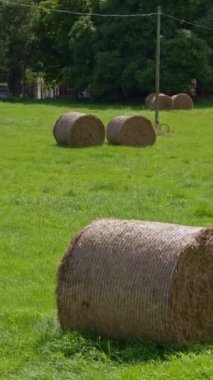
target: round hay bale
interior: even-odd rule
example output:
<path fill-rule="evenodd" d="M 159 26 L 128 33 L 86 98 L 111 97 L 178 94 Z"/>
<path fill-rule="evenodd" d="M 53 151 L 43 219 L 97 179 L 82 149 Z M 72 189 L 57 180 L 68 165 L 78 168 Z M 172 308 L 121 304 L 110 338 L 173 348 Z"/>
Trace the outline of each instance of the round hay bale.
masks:
<path fill-rule="evenodd" d="M 180 94 L 173 95 L 172 98 L 172 105 L 173 109 L 183 109 L 181 110 L 188 109 L 192 109 L 193 107 L 193 102 L 191 98 L 188 94 L 184 93 L 178 93 Z"/>
<path fill-rule="evenodd" d="M 145 99 L 145 104 L 148 108 L 149 107 L 152 100 L 156 95 L 156 92 L 155 92 L 148 94 L 146 98 Z M 162 93 L 158 94 L 161 95 L 165 95 Z"/>
<path fill-rule="evenodd" d="M 60 145 L 65 145 L 75 147 L 85 147 L 90 146 L 99 145 L 103 144 L 105 137 L 105 129 L 103 124 L 101 120 L 95 116 L 81 113 L 77 112 L 68 112 L 59 117 L 59 118 L 56 122 L 53 129 L 53 134 L 57 143 Z"/>
<path fill-rule="evenodd" d="M 159 109 L 162 110 L 168 110 L 172 109 L 172 100 L 170 96 L 163 94 L 159 94 Z M 151 109 L 155 110 L 156 108 L 156 94 L 151 100 L 149 106 Z"/>
<path fill-rule="evenodd" d="M 102 219 L 93 222 L 79 233 L 64 255 L 58 270 L 57 298 L 58 316 L 62 330 L 72 329 L 99 334 L 106 337 L 117 339 L 132 337 L 143 340 L 148 339 L 165 342 L 208 341 L 213 340 L 213 229 L 206 229 L 202 228 L 152 222 L 131 221 L 107 219 Z"/>
<path fill-rule="evenodd" d="M 156 135 L 154 129 L 150 120 L 143 116 L 135 115 L 137 116 L 120 116 L 115 118 L 111 120 L 107 126 L 107 136 L 108 142 L 112 144 L 132 146 L 136 146 L 145 147 L 154 144 L 156 139 Z"/>

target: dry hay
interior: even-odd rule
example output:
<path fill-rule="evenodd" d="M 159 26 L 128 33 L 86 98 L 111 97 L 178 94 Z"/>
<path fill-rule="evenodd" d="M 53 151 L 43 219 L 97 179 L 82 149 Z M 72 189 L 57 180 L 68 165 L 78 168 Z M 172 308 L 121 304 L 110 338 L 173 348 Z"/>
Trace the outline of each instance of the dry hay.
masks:
<path fill-rule="evenodd" d="M 159 94 L 159 110 L 168 110 L 172 109 L 172 100 L 170 96 L 163 94 Z M 154 110 L 156 109 L 157 97 L 155 96 L 151 99 L 149 107 Z"/>
<path fill-rule="evenodd" d="M 155 92 L 148 94 L 145 99 L 145 105 L 148 107 L 150 107 L 150 104 L 152 100 L 156 95 L 156 92 Z M 165 95 L 162 93 L 158 94 L 161 95 Z"/>
<path fill-rule="evenodd" d="M 207 341 L 213 340 L 213 229 L 209 229 L 153 222 L 130 221 L 107 219 L 102 219 L 93 222 L 79 233 L 66 252 L 60 264 L 58 271 L 57 297 L 58 317 L 63 330 L 72 329 L 94 333 L 110 338 L 121 339 L 128 337 L 134 337 L 140 339 L 151 339 L 164 342 Z"/>
<path fill-rule="evenodd" d="M 193 102 L 191 98 L 188 94 L 184 93 L 180 93 L 173 96 L 172 97 L 172 105 L 173 109 L 192 109 L 193 107 Z"/>
<path fill-rule="evenodd" d="M 83 147 L 90 146 L 99 145 L 103 144 L 105 137 L 105 129 L 102 121 L 98 118 L 92 115 L 87 115 L 82 113 L 76 112 L 69 112 L 62 115 L 56 122 L 53 129 L 53 134 L 56 140 L 59 145 L 65 145 L 75 147 Z"/>
<path fill-rule="evenodd" d="M 111 120 L 107 126 L 107 138 L 109 143 L 114 144 L 132 146 L 139 146 L 143 147 L 154 144 L 156 139 L 156 135 L 154 129 L 150 120 L 143 116 L 135 115 L 137 116 L 120 116 L 115 118 Z"/>

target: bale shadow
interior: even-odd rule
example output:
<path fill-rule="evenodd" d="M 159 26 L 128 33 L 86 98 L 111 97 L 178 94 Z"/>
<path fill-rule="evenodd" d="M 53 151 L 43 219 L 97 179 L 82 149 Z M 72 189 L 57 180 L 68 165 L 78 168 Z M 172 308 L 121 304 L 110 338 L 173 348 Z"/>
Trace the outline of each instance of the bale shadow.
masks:
<path fill-rule="evenodd" d="M 98 350 L 106 355 L 107 359 L 112 361 L 116 363 L 136 364 L 141 364 L 145 362 L 154 361 L 168 361 L 175 357 L 177 358 L 182 356 L 182 354 L 189 354 L 198 355 L 209 348 L 213 350 L 213 345 L 203 345 L 195 343 L 187 344 L 183 344 L 173 343 L 169 344 L 152 341 L 146 341 L 142 342 L 135 339 L 128 339 L 121 341 L 117 341 L 106 339 L 99 337 L 98 338 L 87 334 L 83 334 L 84 338 L 90 341 L 92 345 Z"/>
<path fill-rule="evenodd" d="M 64 107 L 76 107 L 79 109 L 83 109 L 87 108 L 93 110 L 93 109 L 97 110 L 97 107 L 99 110 L 116 109 L 114 110 L 121 109 L 128 107 L 134 110 L 141 110 L 146 109 L 145 105 L 143 104 L 143 100 L 134 102 L 106 102 L 100 101 L 94 102 L 90 100 L 86 99 L 78 99 L 70 97 L 71 98 L 67 97 L 68 98 L 45 99 L 38 100 L 29 98 L 20 98 L 4 99 L 0 101 L 3 103 L 17 104 L 32 105 L 38 105 Z"/>
<path fill-rule="evenodd" d="M 44 353 L 54 357 L 54 355 L 60 353 L 65 359 L 72 359 L 81 357 L 87 360 L 106 362 L 111 362 L 115 364 L 140 364 L 151 361 L 168 361 L 174 358 L 181 358 L 185 354 L 189 354 L 195 356 L 207 351 L 213 353 L 213 342 L 209 344 L 204 344 L 192 343 L 188 344 L 168 343 L 162 343 L 151 341 L 139 341 L 135 339 L 126 339 L 122 341 L 116 341 L 92 334 L 85 333 L 81 333 L 77 331 L 71 331 L 63 332 L 56 321 L 51 319 L 51 320 L 43 322 L 39 329 L 40 334 L 38 334 L 37 349 L 41 355 Z"/>

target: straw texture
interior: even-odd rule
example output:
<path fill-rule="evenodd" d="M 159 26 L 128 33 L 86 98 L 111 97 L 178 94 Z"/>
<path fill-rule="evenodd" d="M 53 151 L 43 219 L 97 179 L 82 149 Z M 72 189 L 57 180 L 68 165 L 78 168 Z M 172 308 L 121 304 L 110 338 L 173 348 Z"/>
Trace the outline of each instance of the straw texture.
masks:
<path fill-rule="evenodd" d="M 159 109 L 162 110 L 168 110 L 172 109 L 172 100 L 170 96 L 163 94 L 159 94 Z M 155 110 L 156 108 L 156 96 L 153 96 L 150 101 L 149 106 L 151 109 Z"/>
<path fill-rule="evenodd" d="M 100 334 L 109 338 L 122 339 L 128 337 L 134 337 L 140 339 L 151 339 L 164 342 L 207 341 L 213 340 L 213 229 L 208 229 L 153 222 L 128 221 L 109 219 L 102 219 L 93 222 L 80 232 L 68 249 L 61 262 L 58 271 L 57 298 L 58 316 L 62 330 L 75 329 Z"/>
<path fill-rule="evenodd" d="M 172 105 L 173 109 L 192 109 L 193 107 L 193 102 L 191 98 L 188 94 L 184 93 L 179 93 L 181 94 L 177 94 L 173 96 L 172 97 Z"/>
<path fill-rule="evenodd" d="M 90 146 L 99 145 L 103 144 L 105 137 L 105 129 L 102 121 L 98 118 L 92 115 L 87 115 L 82 113 L 74 112 L 68 112 L 61 116 L 56 122 L 53 129 L 53 134 L 57 143 L 60 145 L 65 145 L 75 147 L 83 147 Z"/>
<path fill-rule="evenodd" d="M 150 120 L 143 116 L 135 115 L 137 116 L 120 116 L 115 118 L 111 120 L 107 126 L 107 136 L 108 142 L 112 144 L 132 146 L 136 146 L 145 147 L 154 144 L 156 139 L 156 135 L 154 129 Z"/>

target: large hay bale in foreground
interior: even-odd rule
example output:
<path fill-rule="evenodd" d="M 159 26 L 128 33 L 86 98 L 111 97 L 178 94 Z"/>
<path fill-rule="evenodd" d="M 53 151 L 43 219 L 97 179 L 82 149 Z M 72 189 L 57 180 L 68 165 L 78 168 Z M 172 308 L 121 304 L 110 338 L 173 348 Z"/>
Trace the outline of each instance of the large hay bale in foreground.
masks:
<path fill-rule="evenodd" d="M 193 102 L 191 98 L 188 94 L 184 93 L 178 93 L 180 94 L 173 95 L 172 98 L 172 105 L 173 109 L 183 109 L 181 110 L 188 109 L 192 109 L 193 107 Z"/>
<path fill-rule="evenodd" d="M 172 100 L 170 96 L 163 94 L 159 94 L 159 110 L 168 110 L 172 109 Z M 156 94 L 155 97 L 154 95 L 150 101 L 149 106 L 149 107 L 154 110 L 156 109 L 157 99 Z"/>
<path fill-rule="evenodd" d="M 118 339 L 133 337 L 140 339 L 151 339 L 159 341 L 209 341 L 213 339 L 213 230 L 201 228 L 152 222 L 129 221 L 108 219 L 96 220 L 80 232 L 68 249 L 61 262 L 58 272 L 57 299 L 58 316 L 62 330 L 73 329 L 100 334 L 106 337 Z"/>
<path fill-rule="evenodd" d="M 154 129 L 150 120 L 143 116 L 135 115 L 137 116 L 120 116 L 115 118 L 111 120 L 107 126 L 107 136 L 108 142 L 112 144 L 132 146 L 139 146 L 144 147 L 154 144 L 156 139 L 156 135 Z"/>
<path fill-rule="evenodd" d="M 100 119 L 93 115 L 89 115 L 77 112 L 69 112 L 62 115 L 56 122 L 53 129 L 53 134 L 56 140 L 59 145 L 64 145 L 76 147 L 83 147 L 90 146 L 99 145 L 103 144 L 105 137 L 105 129 L 103 124 Z"/>
<path fill-rule="evenodd" d="M 145 105 L 148 107 L 150 107 L 150 104 L 153 98 L 156 97 L 156 92 L 155 92 L 148 94 L 145 99 Z M 165 95 L 162 93 L 158 94 L 161 95 Z"/>

